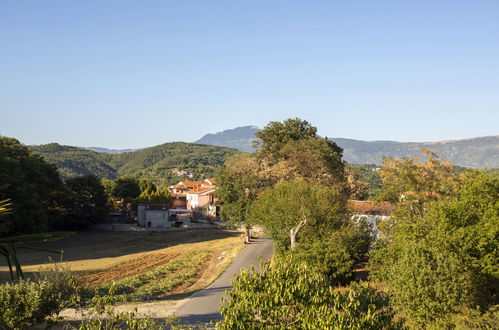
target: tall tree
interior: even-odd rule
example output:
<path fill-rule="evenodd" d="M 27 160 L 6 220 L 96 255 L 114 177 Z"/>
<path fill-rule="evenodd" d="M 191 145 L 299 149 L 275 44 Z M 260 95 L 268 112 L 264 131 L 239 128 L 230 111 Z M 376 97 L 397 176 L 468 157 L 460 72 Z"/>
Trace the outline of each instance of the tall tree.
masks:
<path fill-rule="evenodd" d="M 346 198 L 337 190 L 317 184 L 312 184 L 299 180 L 280 183 L 273 188 L 269 188 L 255 203 L 251 213 L 252 221 L 263 226 L 273 239 L 279 251 L 294 249 L 298 241 L 312 241 L 318 239 L 323 235 L 328 235 L 331 231 L 341 228 L 345 223 L 348 213 L 346 206 Z"/>
<path fill-rule="evenodd" d="M 113 197 L 119 199 L 133 199 L 139 196 L 141 192 L 138 180 L 134 178 L 127 177 L 123 177 L 116 180 L 111 193 L 112 193 Z"/>
<path fill-rule="evenodd" d="M 316 133 L 317 129 L 305 121 L 298 119 L 289 119 L 282 122 L 272 122 L 258 133 L 262 144 L 261 150 L 254 155 L 243 155 L 235 156 L 227 161 L 224 169 L 220 171 L 218 180 L 219 184 L 217 194 L 223 200 L 222 217 L 235 220 L 242 224 L 249 224 L 249 212 L 253 203 L 262 193 L 266 189 L 284 181 L 298 179 L 311 183 L 319 183 L 327 186 L 345 189 L 344 164 L 341 158 L 342 150 L 335 143 L 323 138 L 317 137 Z"/>
<path fill-rule="evenodd" d="M 150 180 L 143 178 L 139 180 L 139 186 L 141 193 L 145 193 L 149 194 L 157 191 L 157 188 L 155 184 Z"/>
<path fill-rule="evenodd" d="M 217 173 L 217 182 L 218 182 L 216 194 L 223 202 L 223 206 L 221 210 L 221 215 L 222 219 L 230 221 L 232 224 L 246 228 L 245 235 L 245 242 L 249 243 L 249 233 L 250 223 L 248 215 L 252 204 L 267 185 L 264 179 L 260 178 L 258 174 L 259 166 L 256 158 L 248 154 L 240 154 L 232 157 L 227 161 L 224 167 Z"/>
<path fill-rule="evenodd" d="M 342 150 L 333 142 L 323 138 L 315 137 L 311 138 L 304 138 L 296 141 L 292 140 L 285 144 L 281 149 L 278 156 L 272 159 L 259 157 L 263 167 L 262 175 L 268 175 L 274 184 L 282 181 L 295 179 L 299 178 L 312 183 L 320 183 L 324 185 L 333 186 L 343 185 L 345 181 L 344 174 L 344 164 L 342 160 Z"/>
<path fill-rule="evenodd" d="M 393 202 L 398 202 L 399 200 L 412 201 L 416 201 L 421 204 L 429 201 L 438 199 L 441 196 L 448 195 L 455 191 L 459 186 L 460 178 L 455 167 L 448 161 L 440 159 L 438 155 L 430 150 L 422 148 L 425 158 L 423 162 L 419 157 L 397 159 L 391 158 L 384 158 L 381 166 L 380 175 L 383 182 L 383 187 L 378 198 Z"/>
<path fill-rule="evenodd" d="M 0 200 L 11 198 L 12 207 L 16 211 L 1 217 L 0 222 L 0 236 L 15 234 L 39 232 L 47 230 L 56 214 L 55 210 L 59 193 L 62 189 L 62 182 L 59 177 L 56 167 L 46 162 L 39 156 L 33 153 L 16 139 L 5 137 L 0 137 Z"/>
<path fill-rule="evenodd" d="M 71 228 L 69 229 L 82 228 L 100 222 L 105 218 L 109 210 L 107 195 L 101 182 L 97 177 L 90 175 L 78 177 L 68 179 L 65 184 L 64 216 L 59 224 L 63 228 Z"/>

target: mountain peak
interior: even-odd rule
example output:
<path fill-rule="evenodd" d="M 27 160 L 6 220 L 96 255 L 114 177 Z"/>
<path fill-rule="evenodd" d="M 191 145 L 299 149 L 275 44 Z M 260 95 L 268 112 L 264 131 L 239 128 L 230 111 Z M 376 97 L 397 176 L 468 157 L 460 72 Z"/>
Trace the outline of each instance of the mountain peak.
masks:
<path fill-rule="evenodd" d="M 194 142 L 201 144 L 206 144 L 231 148 L 246 152 L 253 152 L 256 150 L 253 146 L 253 141 L 256 140 L 255 133 L 261 130 L 256 126 L 244 126 L 226 130 L 220 132 L 207 134 L 200 139 Z"/>

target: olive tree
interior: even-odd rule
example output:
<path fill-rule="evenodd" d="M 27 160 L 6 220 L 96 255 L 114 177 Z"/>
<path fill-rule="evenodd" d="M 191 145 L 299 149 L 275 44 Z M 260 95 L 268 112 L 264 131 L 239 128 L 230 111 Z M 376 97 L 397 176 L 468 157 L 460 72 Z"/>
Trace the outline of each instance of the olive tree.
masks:
<path fill-rule="evenodd" d="M 251 214 L 252 221 L 263 226 L 268 234 L 273 238 L 278 251 L 293 250 L 299 241 L 313 241 L 345 226 L 349 223 L 348 211 L 346 207 L 346 198 L 335 189 L 318 184 L 311 184 L 301 180 L 294 180 L 280 183 L 264 192 L 254 204 Z"/>

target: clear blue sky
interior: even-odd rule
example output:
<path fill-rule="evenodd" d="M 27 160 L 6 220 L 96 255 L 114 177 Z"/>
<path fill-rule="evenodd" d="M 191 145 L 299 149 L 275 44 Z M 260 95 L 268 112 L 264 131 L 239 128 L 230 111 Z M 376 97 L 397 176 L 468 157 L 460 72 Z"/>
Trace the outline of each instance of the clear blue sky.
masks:
<path fill-rule="evenodd" d="M 464 138 L 499 134 L 499 1 L 434 1 L 331 1 L 205 1 L 108 1 L 37 1 L 2 0 L 0 7 L 0 134 L 15 137 L 27 144 L 58 142 L 62 144 L 119 148 L 151 146 L 170 141 L 193 141 L 208 133 L 245 125 L 263 126 L 272 120 L 300 117 L 317 126 L 321 135 L 369 140 L 427 141 Z"/>

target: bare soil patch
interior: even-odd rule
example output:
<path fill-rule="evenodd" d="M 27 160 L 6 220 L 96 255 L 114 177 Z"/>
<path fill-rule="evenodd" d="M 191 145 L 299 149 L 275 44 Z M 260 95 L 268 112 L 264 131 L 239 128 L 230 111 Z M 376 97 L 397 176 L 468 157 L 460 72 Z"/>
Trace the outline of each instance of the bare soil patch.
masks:
<path fill-rule="evenodd" d="M 181 254 L 177 252 L 173 252 L 169 253 L 153 253 L 142 255 L 140 257 L 124 262 L 105 270 L 91 273 L 80 277 L 81 281 L 84 286 L 94 286 L 109 281 L 122 279 L 131 276 L 139 274 L 167 263 L 171 260 L 174 259 Z"/>

